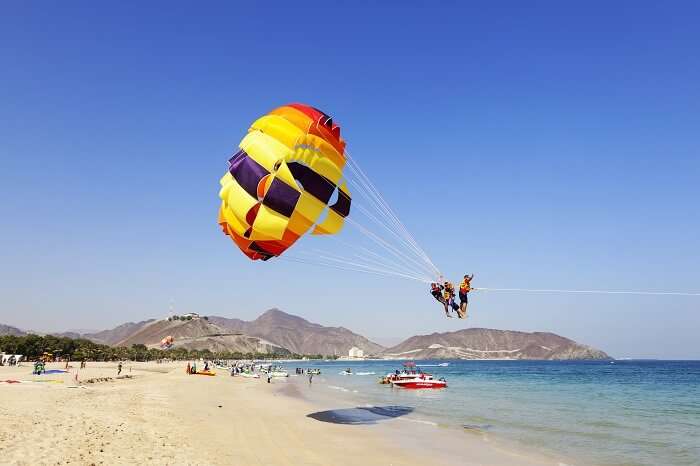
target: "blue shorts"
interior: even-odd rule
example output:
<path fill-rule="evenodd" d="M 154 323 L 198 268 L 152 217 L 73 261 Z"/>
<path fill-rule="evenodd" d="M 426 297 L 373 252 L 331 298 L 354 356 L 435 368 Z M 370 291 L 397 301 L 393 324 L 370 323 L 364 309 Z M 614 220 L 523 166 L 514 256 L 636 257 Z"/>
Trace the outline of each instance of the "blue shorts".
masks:
<path fill-rule="evenodd" d="M 460 302 L 464 303 L 468 303 L 468 292 L 466 293 L 459 292 L 459 296 Z"/>

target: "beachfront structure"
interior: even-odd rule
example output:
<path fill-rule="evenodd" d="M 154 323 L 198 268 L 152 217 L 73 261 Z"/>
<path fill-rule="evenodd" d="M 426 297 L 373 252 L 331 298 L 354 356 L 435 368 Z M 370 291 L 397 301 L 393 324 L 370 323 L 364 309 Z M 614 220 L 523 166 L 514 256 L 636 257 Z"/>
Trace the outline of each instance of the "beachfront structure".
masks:
<path fill-rule="evenodd" d="M 348 357 L 351 358 L 362 358 L 364 357 L 364 353 L 362 349 L 356 347 L 352 347 L 349 351 L 348 353 Z"/>

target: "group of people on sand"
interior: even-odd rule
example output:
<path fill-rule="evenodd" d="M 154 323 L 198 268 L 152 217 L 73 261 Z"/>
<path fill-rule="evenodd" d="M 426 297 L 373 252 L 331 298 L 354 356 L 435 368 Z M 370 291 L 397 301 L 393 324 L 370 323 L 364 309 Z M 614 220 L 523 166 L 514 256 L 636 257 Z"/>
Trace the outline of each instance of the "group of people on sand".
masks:
<path fill-rule="evenodd" d="M 188 362 L 186 370 L 187 375 L 188 374 L 198 374 L 196 362 L 192 362 L 192 365 Z M 210 367 L 209 365 L 209 361 L 205 361 L 204 364 L 203 372 L 209 372 Z"/>
<path fill-rule="evenodd" d="M 472 289 L 471 284 L 474 275 L 465 275 L 459 285 L 458 292 L 460 302 L 459 306 L 455 301 L 457 294 L 454 286 L 451 282 L 446 281 L 442 284 L 435 282 L 431 283 L 431 293 L 434 298 L 443 305 L 447 317 L 454 317 L 450 314 L 450 310 L 456 313 L 458 317 L 463 319 L 467 317 L 468 294 Z"/>

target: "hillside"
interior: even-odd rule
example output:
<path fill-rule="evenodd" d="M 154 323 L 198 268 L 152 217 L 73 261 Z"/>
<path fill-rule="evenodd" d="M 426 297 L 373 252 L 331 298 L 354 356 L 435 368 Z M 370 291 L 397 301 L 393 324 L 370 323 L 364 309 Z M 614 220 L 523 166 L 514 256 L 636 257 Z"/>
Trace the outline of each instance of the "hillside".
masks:
<path fill-rule="evenodd" d="M 395 346 L 384 351 L 382 356 L 389 359 L 445 359 L 449 358 L 460 359 L 534 359 L 557 360 L 586 359 L 611 359 L 606 353 L 552 333 L 540 332 L 533 333 L 477 328 L 472 328 L 451 332 L 414 336 Z"/>
<path fill-rule="evenodd" d="M 366 355 L 379 353 L 385 348 L 375 343 L 362 336 L 342 327 L 327 327 L 310 322 L 300 317 L 288 314 L 277 309 L 270 309 L 252 321 L 211 316 L 210 321 L 231 331 L 236 331 L 262 338 L 288 349 L 294 353 L 299 354 L 347 355 L 350 348 L 354 346 L 363 350 Z"/>
<path fill-rule="evenodd" d="M 156 321 L 154 319 L 149 319 L 137 323 L 129 322 L 118 326 L 110 330 L 104 330 L 99 332 L 86 334 L 81 336 L 97 343 L 101 343 L 109 345 L 114 345 L 148 325 Z"/>
<path fill-rule="evenodd" d="M 289 351 L 264 339 L 232 332 L 202 318 L 189 320 L 154 320 L 140 327 L 137 331 L 114 344 L 114 346 L 124 346 L 128 347 L 134 344 L 143 344 L 149 347 L 159 347 L 160 341 L 167 336 L 174 336 L 174 347 L 183 347 L 187 349 L 192 349 L 216 351 L 227 351 L 248 353 L 252 352 L 285 354 Z"/>
<path fill-rule="evenodd" d="M 101 344 L 113 345 L 133 334 L 145 326 L 155 321 L 155 319 L 151 319 L 135 323 L 133 322 L 122 324 L 112 329 L 95 332 L 83 332 L 77 331 L 53 332 L 52 335 L 59 337 L 64 337 L 76 339 L 80 338 L 89 340 Z"/>
<path fill-rule="evenodd" d="M 21 336 L 26 334 L 27 333 L 15 327 L 10 326 L 6 325 L 0 324 L 0 336 L 9 335 Z"/>

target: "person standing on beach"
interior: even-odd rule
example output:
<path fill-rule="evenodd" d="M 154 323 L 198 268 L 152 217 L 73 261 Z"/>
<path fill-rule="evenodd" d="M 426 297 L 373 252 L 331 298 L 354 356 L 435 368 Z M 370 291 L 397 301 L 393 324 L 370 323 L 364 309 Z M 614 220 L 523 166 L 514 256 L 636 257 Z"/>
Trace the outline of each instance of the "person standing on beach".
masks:
<path fill-rule="evenodd" d="M 118 377 L 121 373 L 122 369 L 122 363 L 123 362 L 119 361 L 118 366 L 118 375 L 117 373 Z"/>
<path fill-rule="evenodd" d="M 471 290 L 471 281 L 475 274 L 470 275 L 464 275 L 463 279 L 459 286 L 459 295 L 460 303 L 458 315 L 461 319 L 466 317 L 468 302 L 468 294 Z"/>

